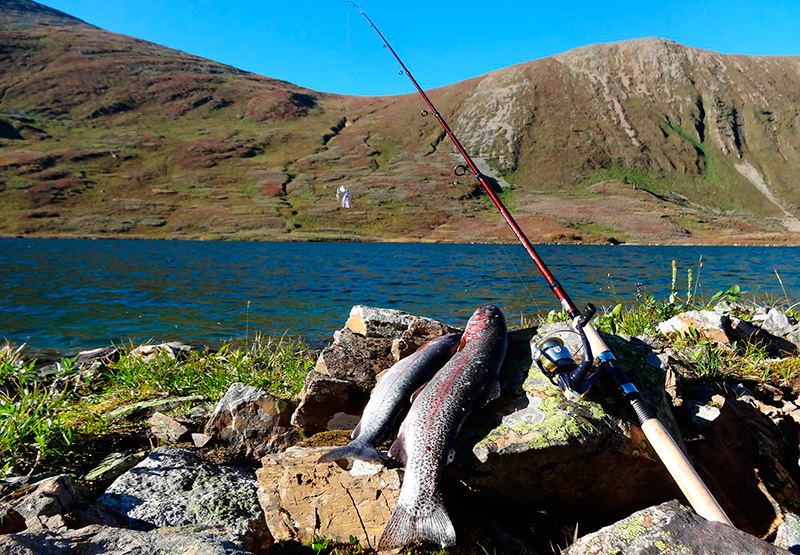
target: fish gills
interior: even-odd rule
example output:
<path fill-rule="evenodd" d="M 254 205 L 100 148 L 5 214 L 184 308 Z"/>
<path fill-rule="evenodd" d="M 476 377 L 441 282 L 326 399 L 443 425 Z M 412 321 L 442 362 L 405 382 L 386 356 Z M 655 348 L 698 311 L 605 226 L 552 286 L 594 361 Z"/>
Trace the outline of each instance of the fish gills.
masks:
<path fill-rule="evenodd" d="M 409 399 L 412 394 L 432 378 L 436 373 L 453 355 L 459 345 L 461 334 L 448 334 L 429 341 L 410 355 L 400 360 L 385 372 L 374 388 L 369 401 L 362 414 L 362 418 L 352 435 L 353 440 L 349 444 L 332 450 L 319 458 L 319 462 L 328 462 L 358 459 L 370 461 L 380 461 L 388 458 L 375 447 L 395 430 L 399 418 L 410 404 Z"/>
<path fill-rule="evenodd" d="M 444 547 L 455 544 L 456 533 L 442 500 L 440 481 L 445 464 L 451 460 L 458 431 L 475 405 L 487 402 L 499 394 L 498 372 L 505 356 L 507 344 L 506 323 L 501 311 L 495 305 L 477 309 L 468 322 L 462 337 L 460 350 L 429 382 L 414 402 L 401 428 L 400 434 L 390 450 L 390 455 L 406 465 L 403 482 L 397 504 L 378 543 L 378 550 L 400 548 L 415 544 L 434 543 Z"/>

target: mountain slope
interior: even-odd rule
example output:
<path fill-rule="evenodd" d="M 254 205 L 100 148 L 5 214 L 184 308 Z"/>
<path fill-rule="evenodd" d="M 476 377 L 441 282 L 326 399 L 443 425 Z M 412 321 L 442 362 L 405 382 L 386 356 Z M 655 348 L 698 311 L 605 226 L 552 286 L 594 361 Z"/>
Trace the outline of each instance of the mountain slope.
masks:
<path fill-rule="evenodd" d="M 0 233 L 25 235 L 356 240 L 513 241 L 512 236 L 471 177 L 454 177 L 450 170 L 459 159 L 433 117 L 420 117 L 421 101 L 416 95 L 370 98 L 323 94 L 133 38 L 111 33 L 27 0 L 0 0 Z M 800 165 L 800 57 L 729 56 L 690 48 L 658 38 L 587 47 L 501 70 L 430 92 L 430 96 L 484 170 L 505 185 L 502 196 L 533 241 L 735 242 L 797 242 L 800 196 L 795 169 Z M 339 186 L 349 187 L 356 201 L 352 210 L 339 209 L 334 193 Z"/>

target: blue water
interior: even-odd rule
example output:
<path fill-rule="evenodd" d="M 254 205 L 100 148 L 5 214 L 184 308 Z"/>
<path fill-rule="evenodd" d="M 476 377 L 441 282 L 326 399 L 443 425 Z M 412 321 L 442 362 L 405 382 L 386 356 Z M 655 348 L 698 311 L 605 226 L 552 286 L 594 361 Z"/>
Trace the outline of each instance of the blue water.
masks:
<path fill-rule="evenodd" d="M 532 314 L 560 307 L 522 247 L 511 245 L 211 242 L 92 240 L 0 239 L 0 337 L 33 352 L 67 354 L 112 343 L 176 340 L 213 346 L 257 332 L 280 334 L 287 331 L 314 344 L 326 343 L 345 322 L 353 304 L 399 309 L 462 326 L 476 307 L 489 303 L 499 304 L 510 323 L 519 322 L 519 313 Z M 699 280 L 698 293 L 707 296 L 738 283 L 754 299 L 784 299 L 784 287 L 791 303 L 800 299 L 800 247 L 543 246 L 536 249 L 579 307 L 590 301 L 601 307 L 621 302 L 635 304 L 637 289 L 664 299 L 669 293 L 673 258 L 679 266 L 678 292 L 685 296 L 687 271 L 690 267 Z"/>

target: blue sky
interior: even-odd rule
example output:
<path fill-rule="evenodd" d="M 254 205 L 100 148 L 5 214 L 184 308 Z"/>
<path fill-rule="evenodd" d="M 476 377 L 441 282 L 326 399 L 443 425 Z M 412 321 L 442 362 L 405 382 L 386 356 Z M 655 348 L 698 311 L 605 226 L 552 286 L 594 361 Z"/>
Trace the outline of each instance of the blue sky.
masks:
<path fill-rule="evenodd" d="M 383 0 L 358 0 L 359 5 L 377 25 L 424 88 L 439 87 L 504 67 L 596 43 L 657 36 L 690 46 L 734 54 L 773 55 L 800 55 L 800 0 L 754 1 L 744 0 L 714 1 L 667 0 L 659 2 L 604 0 L 563 2 L 446 0 L 390 2 Z M 399 94 L 414 91 L 408 79 L 397 75 L 397 66 L 366 21 L 346 0 L 275 1 L 169 0 L 43 0 L 45 4 L 103 28 L 130 35 L 320 91 L 364 95 Z"/>

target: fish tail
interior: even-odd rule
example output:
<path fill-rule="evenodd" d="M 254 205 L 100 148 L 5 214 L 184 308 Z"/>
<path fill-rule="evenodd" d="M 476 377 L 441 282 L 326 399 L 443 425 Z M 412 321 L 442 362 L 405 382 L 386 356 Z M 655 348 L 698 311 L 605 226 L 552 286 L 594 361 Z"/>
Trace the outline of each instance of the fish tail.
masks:
<path fill-rule="evenodd" d="M 317 462 L 333 462 L 343 460 L 351 460 L 355 459 L 367 461 L 380 462 L 385 461 L 389 458 L 377 450 L 372 446 L 354 441 L 346 445 L 335 448 L 321 456 Z"/>
<path fill-rule="evenodd" d="M 455 545 L 456 535 L 452 523 L 441 499 L 432 498 L 427 501 L 416 506 L 413 512 L 400 502 L 395 508 L 378 542 L 378 551 L 401 548 L 412 545 L 426 543 L 439 544 L 442 548 Z"/>

